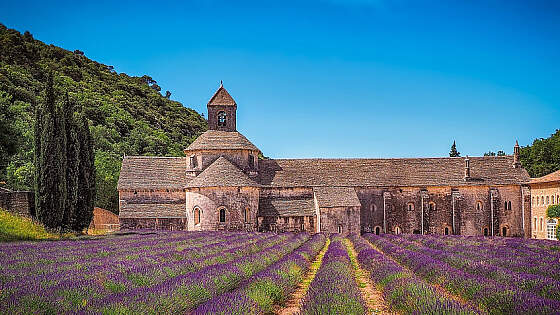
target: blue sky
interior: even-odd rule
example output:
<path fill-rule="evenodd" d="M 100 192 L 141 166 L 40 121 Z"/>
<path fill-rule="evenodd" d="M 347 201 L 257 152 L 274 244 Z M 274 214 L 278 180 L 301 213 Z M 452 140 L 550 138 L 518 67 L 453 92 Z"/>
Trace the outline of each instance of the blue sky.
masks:
<path fill-rule="evenodd" d="M 238 103 L 238 129 L 270 157 L 414 157 L 447 156 L 451 143 L 456 140 L 460 153 L 476 156 L 490 150 L 511 152 L 516 138 L 522 146 L 529 144 L 536 138 L 547 137 L 560 127 L 560 1 L 395 1 L 373 0 L 275 1 L 131 1 L 107 2 L 5 1 L 0 3 L 0 22 L 19 31 L 29 30 L 37 39 L 71 50 L 80 49 L 90 58 L 131 75 L 151 75 L 164 90 L 171 90 L 173 99 L 206 115 L 206 103 L 221 81 Z"/>

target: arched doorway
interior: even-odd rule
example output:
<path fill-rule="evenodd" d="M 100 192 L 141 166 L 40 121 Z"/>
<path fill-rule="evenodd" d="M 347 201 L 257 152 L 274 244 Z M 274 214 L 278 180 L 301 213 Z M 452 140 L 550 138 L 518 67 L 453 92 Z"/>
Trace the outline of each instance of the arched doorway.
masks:
<path fill-rule="evenodd" d="M 380 226 L 376 226 L 374 230 L 376 235 L 380 235 L 381 229 L 381 227 Z"/>

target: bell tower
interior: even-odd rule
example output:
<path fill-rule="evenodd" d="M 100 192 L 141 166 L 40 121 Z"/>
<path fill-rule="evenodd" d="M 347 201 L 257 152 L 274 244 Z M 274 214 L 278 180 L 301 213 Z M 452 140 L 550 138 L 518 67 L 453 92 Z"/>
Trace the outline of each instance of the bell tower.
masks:
<path fill-rule="evenodd" d="M 208 126 L 209 130 L 232 131 L 236 131 L 236 111 L 237 107 L 236 103 L 224 87 L 221 80 L 219 89 L 215 93 L 207 104 L 208 116 Z"/>

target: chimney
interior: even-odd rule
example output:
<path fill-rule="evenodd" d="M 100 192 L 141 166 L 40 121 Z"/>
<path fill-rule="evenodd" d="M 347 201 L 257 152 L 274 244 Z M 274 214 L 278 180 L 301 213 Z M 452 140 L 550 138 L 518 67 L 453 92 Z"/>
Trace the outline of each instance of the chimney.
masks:
<path fill-rule="evenodd" d="M 467 154 L 465 161 L 465 167 L 464 176 L 464 180 L 467 181 L 470 179 L 470 161 Z"/>
<path fill-rule="evenodd" d="M 513 166 L 514 168 L 518 168 L 521 167 L 520 158 L 520 149 L 517 139 L 516 141 L 516 145 L 515 143 L 513 157 L 514 157 Z"/>

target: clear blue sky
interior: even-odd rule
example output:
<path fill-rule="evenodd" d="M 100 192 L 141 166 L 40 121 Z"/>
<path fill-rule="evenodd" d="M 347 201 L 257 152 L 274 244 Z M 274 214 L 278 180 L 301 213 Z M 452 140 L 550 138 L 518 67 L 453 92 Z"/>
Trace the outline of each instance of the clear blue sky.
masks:
<path fill-rule="evenodd" d="M 206 115 L 206 102 L 222 80 L 238 104 L 238 128 L 267 155 L 273 157 L 413 157 L 446 156 L 454 139 L 461 154 L 480 155 L 489 150 L 511 152 L 516 138 L 523 145 L 530 144 L 534 138 L 547 137 L 560 126 L 560 1 L 394 1 L 372 0 L 274 1 L 199 1 L 135 1 L 96 2 L 6 1 L 0 2 L 0 22 L 19 31 L 29 30 L 37 39 L 71 50 L 80 49 L 90 58 L 131 75 L 148 74 L 157 80 L 163 91 L 170 90 L 174 99 Z"/>

